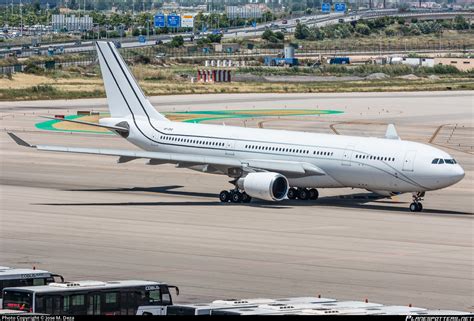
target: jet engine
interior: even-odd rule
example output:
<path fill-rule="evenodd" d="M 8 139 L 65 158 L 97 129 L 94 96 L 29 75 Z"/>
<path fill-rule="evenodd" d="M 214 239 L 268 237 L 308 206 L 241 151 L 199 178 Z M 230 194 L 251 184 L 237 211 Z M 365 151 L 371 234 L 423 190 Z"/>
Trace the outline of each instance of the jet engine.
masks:
<path fill-rule="evenodd" d="M 289 187 L 286 177 L 280 174 L 272 172 L 261 172 L 257 173 L 251 173 L 247 174 L 244 178 L 240 178 L 237 182 L 239 188 L 244 190 L 250 197 L 271 201 L 280 201 L 285 198 Z"/>

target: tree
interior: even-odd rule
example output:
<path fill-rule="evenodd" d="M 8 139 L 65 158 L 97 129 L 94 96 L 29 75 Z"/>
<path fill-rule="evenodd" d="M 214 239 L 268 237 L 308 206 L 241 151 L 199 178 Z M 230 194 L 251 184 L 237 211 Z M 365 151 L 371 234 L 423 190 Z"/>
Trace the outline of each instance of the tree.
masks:
<path fill-rule="evenodd" d="M 222 34 L 209 34 L 208 36 L 207 34 L 207 39 L 212 43 L 220 43 L 222 38 Z"/>
<path fill-rule="evenodd" d="M 262 39 L 265 40 L 269 41 L 272 36 L 273 38 L 274 34 L 270 29 L 268 29 L 264 31 L 262 35 Z"/>
<path fill-rule="evenodd" d="M 274 33 L 274 35 L 278 40 L 283 42 L 285 37 L 285 36 L 282 32 L 278 31 Z"/>
<path fill-rule="evenodd" d="M 459 15 L 455 17 L 454 21 L 454 25 L 455 29 L 460 30 L 464 30 L 469 28 L 469 24 L 466 20 L 462 15 Z"/>
<path fill-rule="evenodd" d="M 135 27 L 132 31 L 132 36 L 133 36 L 135 37 L 140 35 L 140 29 L 136 28 Z"/>
<path fill-rule="evenodd" d="M 170 46 L 176 48 L 180 47 L 184 45 L 184 38 L 181 36 L 176 36 L 174 37 L 173 37 L 170 43 Z"/>
<path fill-rule="evenodd" d="M 298 23 L 295 29 L 295 33 L 294 35 L 296 39 L 300 39 L 302 40 L 307 38 L 310 36 L 310 32 L 308 27 L 307 26 L 300 23 Z"/>

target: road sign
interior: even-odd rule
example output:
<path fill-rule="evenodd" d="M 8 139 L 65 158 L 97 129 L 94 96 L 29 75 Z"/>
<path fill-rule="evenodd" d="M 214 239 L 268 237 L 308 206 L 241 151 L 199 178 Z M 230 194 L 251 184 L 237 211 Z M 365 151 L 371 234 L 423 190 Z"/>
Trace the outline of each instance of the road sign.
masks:
<path fill-rule="evenodd" d="M 156 28 L 160 28 L 165 27 L 166 23 L 165 22 L 165 15 L 163 14 L 158 14 L 154 16 L 154 27 Z"/>
<path fill-rule="evenodd" d="M 321 11 L 324 12 L 330 12 L 331 8 L 331 4 L 329 3 L 322 3 Z"/>
<path fill-rule="evenodd" d="M 141 34 L 138 38 L 139 43 L 145 43 L 146 41 L 146 37 L 142 35 Z"/>
<path fill-rule="evenodd" d="M 173 14 L 171 14 L 167 16 L 167 23 L 168 27 L 172 28 L 176 28 L 180 27 L 181 24 L 181 20 L 179 15 Z"/>
<path fill-rule="evenodd" d="M 336 12 L 345 12 L 346 10 L 346 4 L 344 3 L 335 3 L 334 8 Z"/>
<path fill-rule="evenodd" d="M 205 26 L 202 27 L 202 32 L 207 32 L 207 27 Z"/>
<path fill-rule="evenodd" d="M 257 25 L 256 21 L 252 21 L 252 27 L 254 27 L 254 29 Z"/>
<path fill-rule="evenodd" d="M 193 28 L 194 26 L 194 14 L 183 14 L 181 17 L 181 27 L 186 28 Z"/>

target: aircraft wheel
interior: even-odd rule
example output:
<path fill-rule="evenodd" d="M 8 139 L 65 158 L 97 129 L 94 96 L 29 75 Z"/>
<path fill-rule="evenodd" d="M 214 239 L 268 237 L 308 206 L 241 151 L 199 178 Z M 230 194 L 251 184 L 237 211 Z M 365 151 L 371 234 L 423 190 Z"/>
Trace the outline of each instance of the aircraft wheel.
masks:
<path fill-rule="evenodd" d="M 298 199 L 303 200 L 308 200 L 310 195 L 309 196 L 309 192 L 308 189 L 304 188 L 300 188 L 298 191 Z"/>
<path fill-rule="evenodd" d="M 221 202 L 228 202 L 230 199 L 230 193 L 227 191 L 224 190 L 220 192 L 219 197 L 219 198 Z"/>
<path fill-rule="evenodd" d="M 236 203 L 240 203 L 242 200 L 242 193 L 239 192 L 239 191 L 235 191 L 231 193 L 231 202 Z"/>
<path fill-rule="evenodd" d="M 319 193 L 317 189 L 310 189 L 309 192 L 309 198 L 312 200 L 317 200 L 319 196 Z"/>
<path fill-rule="evenodd" d="M 416 212 L 418 208 L 417 203 L 414 203 L 414 202 L 410 204 L 409 208 L 411 212 Z"/>
<path fill-rule="evenodd" d="M 297 192 L 295 188 L 290 188 L 287 193 L 288 200 L 289 199 L 296 199 L 297 196 Z"/>
<path fill-rule="evenodd" d="M 423 206 L 422 203 L 416 203 L 417 205 L 417 212 L 421 212 L 423 210 Z"/>
<path fill-rule="evenodd" d="M 242 202 L 245 203 L 249 203 L 251 200 L 251 195 L 250 197 L 247 193 L 243 192 L 242 195 Z"/>

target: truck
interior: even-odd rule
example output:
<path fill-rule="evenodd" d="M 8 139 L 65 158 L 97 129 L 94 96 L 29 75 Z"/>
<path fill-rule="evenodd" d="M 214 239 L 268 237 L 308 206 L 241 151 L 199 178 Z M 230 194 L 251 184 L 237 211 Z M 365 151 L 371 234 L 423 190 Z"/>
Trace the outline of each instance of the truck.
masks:
<path fill-rule="evenodd" d="M 330 58 L 328 61 L 329 64 L 350 64 L 350 58 L 348 57 L 332 57 L 334 58 Z"/>
<path fill-rule="evenodd" d="M 297 58 L 290 58 L 272 57 L 265 57 L 264 60 L 264 64 L 267 66 L 288 66 L 292 67 L 293 66 L 297 66 L 298 64 L 299 63 Z"/>

